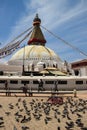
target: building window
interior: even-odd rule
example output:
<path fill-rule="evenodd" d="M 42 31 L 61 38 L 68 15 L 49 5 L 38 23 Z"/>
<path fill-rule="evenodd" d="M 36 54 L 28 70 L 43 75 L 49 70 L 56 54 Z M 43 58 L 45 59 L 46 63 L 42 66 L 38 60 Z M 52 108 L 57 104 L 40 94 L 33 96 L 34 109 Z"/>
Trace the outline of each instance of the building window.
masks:
<path fill-rule="evenodd" d="M 76 81 L 76 84 L 83 84 L 83 81 Z"/>
<path fill-rule="evenodd" d="M 29 81 L 27 80 L 23 80 L 22 79 L 21 84 L 29 84 Z"/>
<path fill-rule="evenodd" d="M 0 80 L 0 83 L 5 83 L 5 80 Z"/>
<path fill-rule="evenodd" d="M 45 81 L 45 84 L 54 84 L 54 81 Z"/>
<path fill-rule="evenodd" d="M 18 84 L 18 80 L 10 80 L 10 83 L 13 84 Z"/>
<path fill-rule="evenodd" d="M 32 84 L 38 84 L 40 83 L 36 80 L 32 82 L 34 83 Z"/>
<path fill-rule="evenodd" d="M 60 80 L 59 79 L 58 84 L 67 84 L 67 81 L 65 80 Z"/>
<path fill-rule="evenodd" d="M 46 68 L 46 66 L 47 65 L 43 64 L 43 68 Z"/>
<path fill-rule="evenodd" d="M 74 70 L 75 75 L 78 76 L 79 74 L 79 70 Z"/>

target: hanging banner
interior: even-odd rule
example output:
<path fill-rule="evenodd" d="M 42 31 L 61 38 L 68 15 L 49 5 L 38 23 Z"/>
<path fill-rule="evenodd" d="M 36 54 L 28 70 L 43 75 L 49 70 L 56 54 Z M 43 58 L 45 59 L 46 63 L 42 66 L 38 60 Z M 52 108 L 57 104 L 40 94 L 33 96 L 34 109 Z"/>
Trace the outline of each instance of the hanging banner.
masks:
<path fill-rule="evenodd" d="M 15 38 L 15 39 L 11 41 L 9 44 L 4 47 L 0 49 L 0 59 L 3 58 L 13 53 L 14 51 L 19 48 L 19 46 L 30 34 L 32 32 L 32 30 L 23 37 L 22 40 L 19 40 L 17 41 L 18 38 L 19 38 L 31 29 L 32 27 L 28 29 Z M 10 43 L 12 42 L 13 44 Z M 14 41 L 16 41 L 15 43 Z M 14 42 L 14 43 L 13 42 Z"/>
<path fill-rule="evenodd" d="M 17 42 L 11 45 L 5 46 L 4 48 L 0 49 L 0 58 L 4 58 L 4 57 L 13 53 L 14 50 L 15 52 L 16 48 L 17 50 L 20 44 L 20 41 L 17 41 Z"/>

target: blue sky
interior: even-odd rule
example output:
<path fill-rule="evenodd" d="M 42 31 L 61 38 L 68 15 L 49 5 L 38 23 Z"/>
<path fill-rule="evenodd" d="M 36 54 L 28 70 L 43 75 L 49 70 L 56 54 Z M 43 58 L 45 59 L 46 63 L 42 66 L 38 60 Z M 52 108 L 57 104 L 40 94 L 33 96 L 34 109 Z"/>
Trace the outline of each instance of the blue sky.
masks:
<path fill-rule="evenodd" d="M 2 44 L 0 47 L 1 47 L 10 42 L 13 38 L 17 36 L 28 28 L 32 26 L 32 22 L 37 12 L 39 15 L 39 16 L 41 19 L 42 20 L 41 25 L 45 27 L 49 30 L 55 34 L 59 36 L 74 46 L 78 48 L 82 51 L 87 54 L 87 0 L 0 0 L 0 41 Z M 42 30 L 47 41 L 46 46 L 52 49 L 59 55 L 62 60 L 67 60 L 68 62 L 72 62 L 78 60 L 84 59 L 87 58 L 87 57 L 82 55 L 78 52 L 75 50 L 74 50 L 68 46 L 64 43 L 57 39 L 51 35 L 46 31 L 42 29 Z M 2 59 L 3 62 L 9 58 L 4 58 L 6 59 Z M 27 40 L 22 44 L 26 44 L 28 39 Z"/>

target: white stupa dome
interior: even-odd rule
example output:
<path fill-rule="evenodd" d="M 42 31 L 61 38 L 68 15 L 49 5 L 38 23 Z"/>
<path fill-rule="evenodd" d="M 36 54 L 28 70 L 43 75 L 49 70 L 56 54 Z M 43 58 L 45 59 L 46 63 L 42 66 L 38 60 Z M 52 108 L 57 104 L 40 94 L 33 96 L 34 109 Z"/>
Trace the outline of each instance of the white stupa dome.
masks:
<path fill-rule="evenodd" d="M 55 67 L 59 69 L 63 68 L 62 67 L 61 64 L 62 66 L 62 61 L 59 57 L 54 51 L 50 49 L 45 46 L 46 42 L 46 41 L 40 27 L 41 20 L 37 17 L 39 16 L 37 14 L 33 21 L 33 28 L 34 26 L 32 33 L 28 42 L 28 45 L 23 48 L 22 48 L 15 53 L 9 61 L 8 64 L 13 65 L 21 66 L 24 65 L 26 70 L 27 67 L 28 70 L 32 70 L 33 71 L 39 67 L 40 69 L 40 67 L 43 68 L 50 66 L 51 67 Z"/>
<path fill-rule="evenodd" d="M 41 61 L 45 63 L 49 63 L 49 61 L 53 61 L 54 64 L 54 62 L 58 63 L 56 62 L 61 62 L 61 60 L 58 56 L 54 51 L 44 46 L 40 45 L 29 45 L 31 46 L 27 46 L 21 49 L 15 53 L 9 61 L 8 63 L 11 65 L 16 65 L 14 64 L 19 65 L 23 65 L 23 60 L 25 60 L 26 65 L 30 65 L 28 64 L 32 63 L 36 64 Z"/>

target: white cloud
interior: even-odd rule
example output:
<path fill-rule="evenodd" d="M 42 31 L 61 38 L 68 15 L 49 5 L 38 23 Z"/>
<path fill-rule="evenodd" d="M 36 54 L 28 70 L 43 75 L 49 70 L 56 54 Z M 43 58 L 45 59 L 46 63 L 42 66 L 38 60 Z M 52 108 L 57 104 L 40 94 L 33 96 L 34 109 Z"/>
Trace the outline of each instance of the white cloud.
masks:
<path fill-rule="evenodd" d="M 40 13 L 39 14 L 42 20 L 42 24 L 50 29 L 53 29 L 57 27 L 63 23 L 69 20 L 74 17 L 75 17 L 86 10 L 87 10 L 87 7 L 86 9 L 85 4 L 83 0 L 78 0 L 80 1 L 76 6 L 72 8 L 73 7 L 69 8 L 67 5 L 67 2 L 70 2 L 67 0 L 63 0 L 59 1 L 59 0 L 58 1 L 56 0 L 52 1 L 48 0 L 40 1 L 42 0 L 33 0 L 35 1 L 30 0 L 26 0 L 25 2 L 24 0 L 25 4 L 26 12 L 29 12 L 27 13 L 20 18 L 19 21 L 17 21 L 15 25 L 12 29 L 11 34 L 9 37 L 10 37 L 10 39 L 15 36 L 19 33 L 23 31 L 29 27 L 32 26 L 32 21 L 36 13 Z"/>
<path fill-rule="evenodd" d="M 43 21 L 44 25 L 45 25 L 50 28 L 52 28 L 53 26 L 53 28 L 57 26 L 58 28 L 58 25 L 62 24 L 62 23 L 67 21 L 87 10 L 85 3 L 83 0 L 79 0 L 79 3 L 72 7 L 73 6 L 69 7 L 68 8 L 68 4 L 69 0 L 63 0 L 59 1 L 57 0 L 51 1 L 47 0 L 41 1 L 42 0 L 37 0 L 35 1 L 31 1 L 30 7 L 33 7 L 31 8 L 36 10 L 35 11 L 39 13 L 42 18 L 43 16 Z M 29 5 L 28 3 L 25 5 Z M 28 9 L 30 9 L 29 7 Z"/>
<path fill-rule="evenodd" d="M 26 0 L 26 1 L 24 0 L 25 7 L 26 13 L 23 13 L 23 16 L 19 18 L 19 21 L 16 21 L 15 26 L 14 25 L 9 36 L 7 40 L 7 42 L 10 41 L 16 36 L 28 28 L 32 26 L 33 17 L 34 18 L 36 13 L 38 13 L 42 21 L 42 25 L 55 32 L 55 29 L 59 28 L 60 25 L 61 27 L 64 23 L 66 26 L 65 29 L 73 27 L 72 26 L 72 22 L 70 21 L 77 19 L 77 17 L 81 15 L 86 11 L 87 11 L 87 6 L 86 8 L 87 1 L 85 0 L 75 0 L 78 2 L 72 6 L 69 6 L 69 2 L 72 0 L 52 0 L 54 1 L 50 0 Z M 78 33 L 78 29 L 77 28 L 76 33 Z M 67 48 L 68 47 L 65 47 L 65 51 Z M 87 34 L 87 32 L 82 32 L 85 33 Z M 78 39 L 75 39 L 72 41 L 76 40 Z M 55 48 L 55 49 L 57 48 L 53 47 L 51 48 Z M 70 35 L 68 34 L 67 34 L 68 36 Z M 64 45 L 63 48 L 64 50 Z M 65 24 L 66 22 L 67 24 Z M 51 44 L 50 46 L 52 46 Z M 61 48 L 61 45 L 60 46 Z"/>

